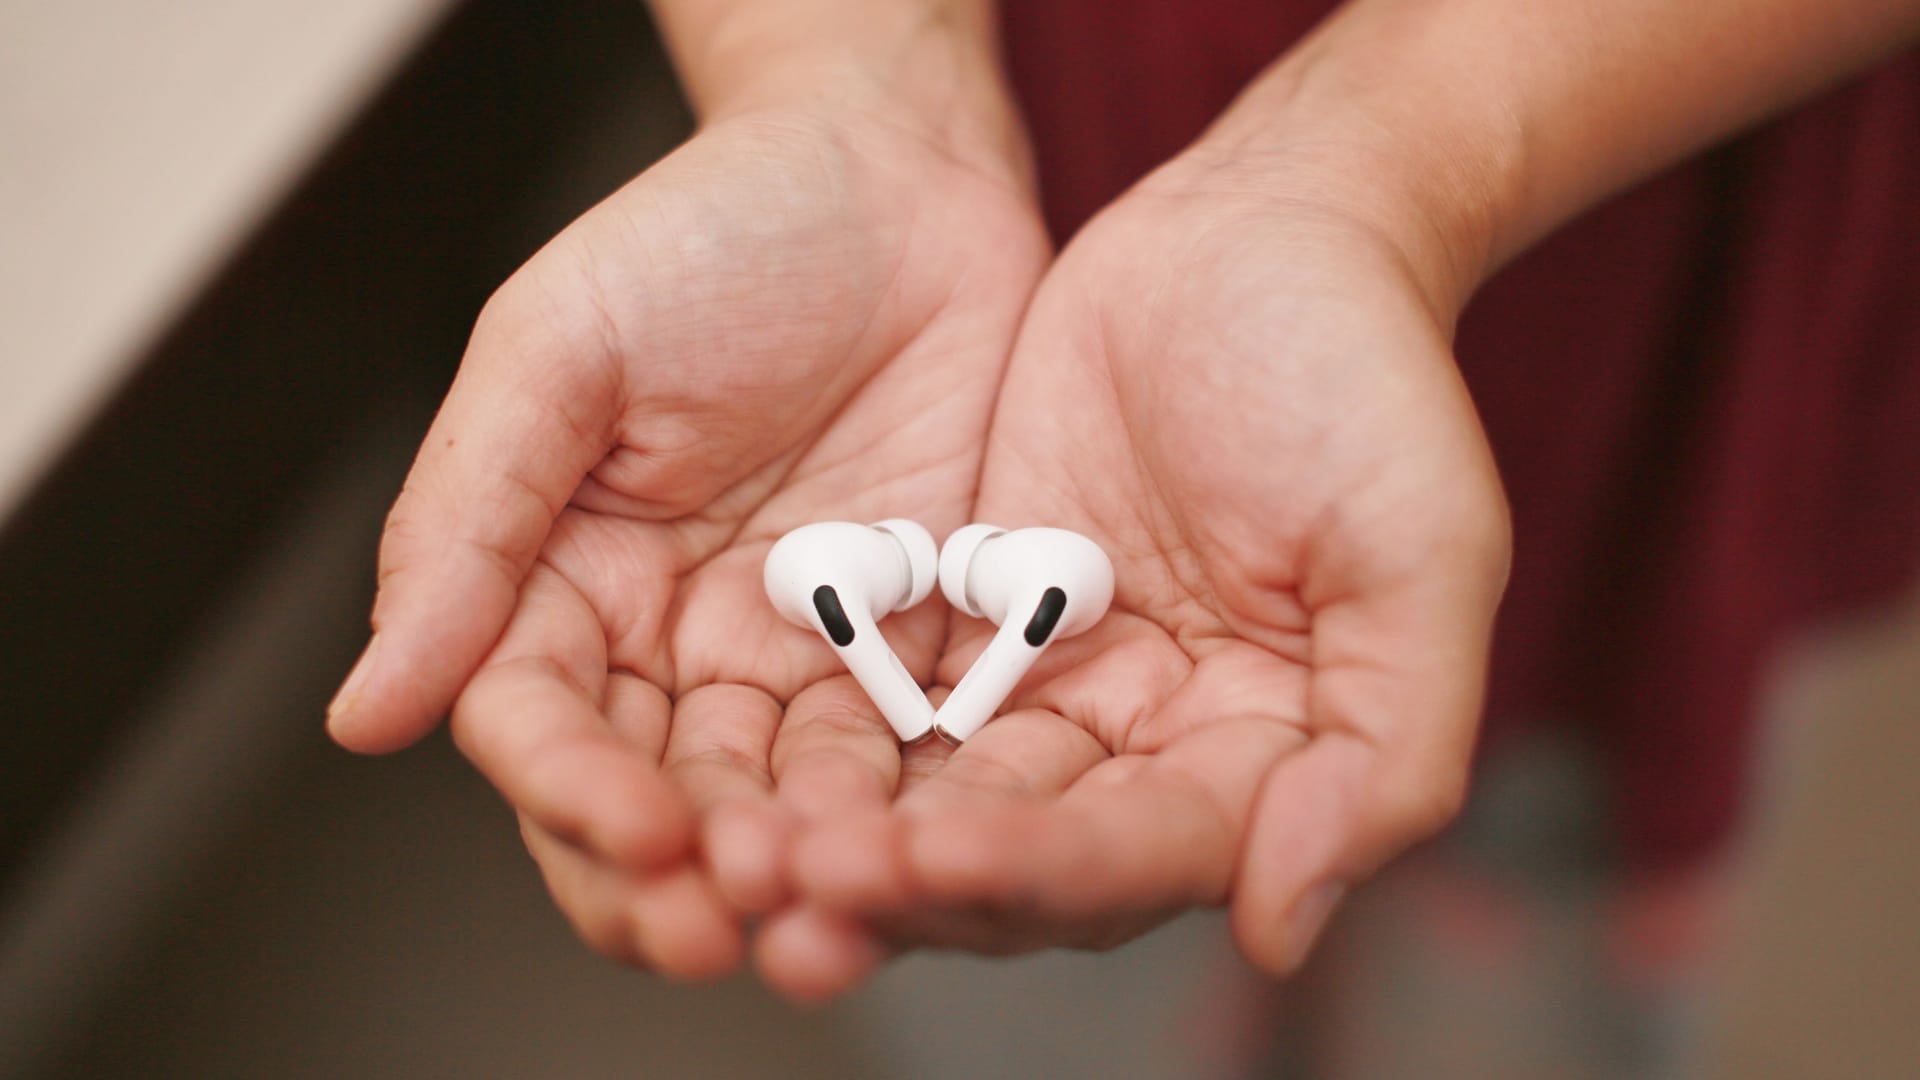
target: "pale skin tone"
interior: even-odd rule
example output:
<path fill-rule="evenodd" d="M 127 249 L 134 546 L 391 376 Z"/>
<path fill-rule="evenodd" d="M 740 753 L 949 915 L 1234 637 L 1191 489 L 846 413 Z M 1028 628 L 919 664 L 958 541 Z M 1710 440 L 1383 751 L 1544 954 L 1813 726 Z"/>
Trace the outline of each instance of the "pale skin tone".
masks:
<path fill-rule="evenodd" d="M 1451 325 L 1475 286 L 1504 260 L 1597 198 L 1896 49 L 1920 28 L 1920 5 L 1889 0 L 1535 5 L 1519 0 L 1357 0 L 1263 75 L 1205 137 L 1109 208 L 1051 263 L 1039 226 L 1018 123 L 998 77 L 984 0 L 659 0 L 657 9 L 704 123 L 694 139 L 557 237 L 490 302 L 383 540 L 376 642 L 329 714 L 336 739 L 367 752 L 405 746 L 451 706 L 454 739 L 513 806 L 556 900 L 587 942 L 611 957 L 691 979 L 729 972 L 752 952 L 767 981 L 798 999 L 843 993 L 891 952 L 928 944 L 991 952 L 1118 943 L 1191 906 L 1229 906 L 1242 951 L 1276 974 L 1297 967 L 1343 891 L 1449 818 L 1462 795 L 1509 541 L 1499 480 L 1450 352 Z M 1094 631 L 1053 647 L 1001 716 L 960 749 L 900 747 L 823 643 L 781 621 L 759 594 L 759 562 L 780 532 L 808 521 L 914 517 L 940 537 L 969 520 L 1076 528 L 1110 551 L 1119 576 L 1113 612 Z M 951 615 L 937 599 L 884 624 L 908 669 L 936 688 L 956 682 L 993 628 Z"/>

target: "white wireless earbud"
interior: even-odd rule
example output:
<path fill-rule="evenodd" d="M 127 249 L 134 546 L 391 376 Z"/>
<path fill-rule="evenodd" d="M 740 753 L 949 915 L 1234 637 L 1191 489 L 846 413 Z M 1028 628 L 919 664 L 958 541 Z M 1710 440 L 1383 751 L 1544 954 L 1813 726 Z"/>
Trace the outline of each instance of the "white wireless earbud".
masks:
<path fill-rule="evenodd" d="M 950 742 L 961 743 L 987 722 L 1051 642 L 1083 632 L 1096 623 L 1108 609 L 1115 585 L 1112 563 L 1096 543 L 1079 534 L 1056 528 L 1030 528 L 1013 531 L 974 523 L 949 536 L 939 558 L 939 578 L 944 595 L 954 607 L 971 616 L 987 618 L 1001 628 L 935 715 L 934 730 Z"/>
<path fill-rule="evenodd" d="M 841 522 L 816 523 L 792 530 L 775 543 L 767 557 L 762 574 L 767 595 L 782 616 L 825 637 L 904 743 L 916 741 L 930 733 L 934 714 L 925 694 L 877 629 L 877 622 L 887 614 L 916 605 L 929 595 L 936 577 L 936 545 L 927 530 L 913 521 L 892 519 L 869 525 Z"/>

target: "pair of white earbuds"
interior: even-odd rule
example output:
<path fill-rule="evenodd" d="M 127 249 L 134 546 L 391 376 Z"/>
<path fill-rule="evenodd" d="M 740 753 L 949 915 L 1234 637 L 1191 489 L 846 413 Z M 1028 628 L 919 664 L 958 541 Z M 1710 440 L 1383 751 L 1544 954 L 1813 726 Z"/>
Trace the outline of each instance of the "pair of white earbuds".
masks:
<path fill-rule="evenodd" d="M 1104 615 L 1111 601 L 1115 581 L 1111 561 L 1094 542 L 1072 531 L 1050 528 L 1005 529 L 978 523 L 953 532 L 938 554 L 931 533 L 914 521 L 892 519 L 869 525 L 833 521 L 808 525 L 785 534 L 769 552 L 764 568 L 765 591 L 781 616 L 824 636 L 904 743 L 916 742 L 935 732 L 956 745 L 985 725 L 1051 642 L 1086 631 Z M 987 618 L 1001 629 L 937 712 L 876 628 L 881 617 L 920 603 L 930 594 L 936 579 L 949 603 L 969 616 Z"/>

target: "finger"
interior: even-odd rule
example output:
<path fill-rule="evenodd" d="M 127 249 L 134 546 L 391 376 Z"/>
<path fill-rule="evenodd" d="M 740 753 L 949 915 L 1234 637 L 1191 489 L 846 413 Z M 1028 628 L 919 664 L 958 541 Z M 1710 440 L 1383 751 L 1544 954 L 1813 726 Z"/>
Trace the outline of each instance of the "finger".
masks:
<path fill-rule="evenodd" d="M 1493 611 L 1499 596 L 1498 575 L 1450 574 L 1436 570 L 1430 583 L 1330 607 L 1315 614 L 1316 662 L 1308 699 L 1308 721 L 1316 733 L 1310 746 L 1279 764 L 1265 781 L 1257 801 L 1232 910 L 1235 934 L 1248 956 L 1267 970 L 1283 974 L 1298 968 L 1348 886 L 1371 875 L 1383 862 L 1446 825 L 1462 803 L 1481 703 Z"/>
<path fill-rule="evenodd" d="M 1151 756 L 1121 756 L 1094 766 L 1058 797 L 985 800 L 966 810 L 917 820 L 907 852 L 914 875 L 927 894 L 945 903 L 988 903 L 1035 922 L 1060 926 L 1065 943 L 1101 944 L 1111 926 L 1136 924 L 1140 915 L 1223 902 L 1229 893 L 1246 823 L 1262 777 L 1279 758 L 1298 749 L 1305 738 L 1297 729 L 1264 716 L 1217 720 L 1200 727 Z"/>
<path fill-rule="evenodd" d="M 427 437 L 383 531 L 373 637 L 329 709 L 328 728 L 341 745 L 363 752 L 387 752 L 410 744 L 433 727 L 492 646 L 514 609 L 516 592 L 562 506 L 611 446 L 620 402 L 616 372 L 604 337 L 586 319 L 569 328 L 525 281 L 525 272 L 499 291 L 477 323 L 460 371 Z"/>
<path fill-rule="evenodd" d="M 1037 711 L 1014 712 L 994 721 L 948 758 L 943 766 L 900 797 L 896 813 L 879 811 L 846 814 L 818 823 L 795 843 L 791 857 L 793 878 L 799 891 L 811 901 L 834 910 L 872 914 L 902 914 L 921 900 L 905 851 L 913 822 L 971 813 L 982 806 L 1061 792 L 1076 778 L 1108 756 L 1097 740 L 1083 729 L 1055 715 Z"/>
<path fill-rule="evenodd" d="M 897 913 L 911 907 L 915 897 L 904 865 L 902 822 L 896 815 L 880 809 L 821 823 L 798 833 L 790 843 L 786 862 L 791 891 L 809 903 L 836 911 L 868 915 Z"/>
<path fill-rule="evenodd" d="M 740 911 L 764 913 L 782 906 L 792 893 L 787 851 L 795 834 L 810 822 L 844 819 L 885 810 L 898 776 L 900 758 L 894 733 L 851 677 L 837 677 L 807 688 L 793 699 L 779 722 L 769 760 L 776 790 L 773 798 L 741 797 L 713 809 L 703 833 L 703 846 L 720 890 Z"/>
<path fill-rule="evenodd" d="M 709 981 L 735 972 L 745 959 L 746 943 L 742 925 L 706 874 L 692 863 L 683 863 L 641 880 L 634 885 L 630 913 L 636 947 L 643 961 L 665 974 L 688 981 Z"/>
<path fill-rule="evenodd" d="M 578 935 L 590 948 L 609 960 L 634 967 L 642 963 L 630 921 L 631 888 L 623 875 L 567 844 L 523 814 L 519 816 L 523 839 L 554 901 Z"/>
<path fill-rule="evenodd" d="M 558 575 L 545 570 L 529 580 L 509 635 L 457 702 L 451 726 L 457 746 L 510 803 L 562 839 L 625 866 L 653 866 L 683 853 L 691 837 L 691 816 L 684 800 L 649 757 L 610 725 L 597 702 L 608 678 L 599 626 L 585 600 Z M 626 677 L 617 684 L 623 723 L 631 730 L 665 727 L 666 697 Z"/>
<path fill-rule="evenodd" d="M 915 819 L 935 819 L 986 801 L 1059 795 L 1090 769 L 1111 758 L 1107 748 L 1085 728 L 1049 711 L 1030 709 L 1009 713 L 994 720 L 952 753 L 940 768 L 900 798 L 901 812 Z"/>
<path fill-rule="evenodd" d="M 715 807 L 707 813 L 701 832 L 701 847 L 707 867 L 718 890 L 736 913 L 755 915 L 773 911 L 785 905 L 791 893 L 785 868 L 786 853 L 793 831 L 793 824 L 771 799 L 733 801 Z"/>
<path fill-rule="evenodd" d="M 774 734 L 783 713 L 780 703 L 762 689 L 738 684 L 715 684 L 698 687 L 682 695 L 675 704 L 663 761 L 667 770 L 681 786 L 697 810 L 704 812 L 731 800 L 754 801 L 767 797 L 772 787 L 770 757 Z"/>
<path fill-rule="evenodd" d="M 631 966 L 650 967 L 677 979 L 704 981 L 730 974 L 742 964 L 745 948 L 744 934 L 718 897 L 691 866 L 682 864 L 639 879 L 568 844 L 523 816 L 522 833 L 555 901 L 583 941 L 606 958 Z"/>
<path fill-rule="evenodd" d="M 610 727 L 643 760 L 659 762 L 663 759 L 671 712 L 671 703 L 665 693 L 655 684 L 629 671 L 620 670 L 607 673 L 603 709 Z"/>
<path fill-rule="evenodd" d="M 788 830 L 784 819 L 772 810 L 771 746 L 783 712 L 778 701 L 760 689 L 734 684 L 712 684 L 690 690 L 677 702 L 665 751 L 666 768 L 701 815 L 701 844 L 714 889 L 737 912 L 755 913 L 770 910 L 782 901 L 785 875 L 778 869 Z"/>
<path fill-rule="evenodd" d="M 772 766 L 780 802 L 802 821 L 815 821 L 885 806 L 895 791 L 900 775 L 901 756 L 898 738 L 863 691 L 849 675 L 825 680 L 800 692 L 789 705 L 773 746 Z"/>
<path fill-rule="evenodd" d="M 800 1004 L 817 1004 L 849 992 L 866 980 L 889 955 L 884 943 L 853 920 L 816 907 L 801 906 L 774 915 L 763 924 L 754 946 L 756 967 L 767 984 L 777 992 Z"/>

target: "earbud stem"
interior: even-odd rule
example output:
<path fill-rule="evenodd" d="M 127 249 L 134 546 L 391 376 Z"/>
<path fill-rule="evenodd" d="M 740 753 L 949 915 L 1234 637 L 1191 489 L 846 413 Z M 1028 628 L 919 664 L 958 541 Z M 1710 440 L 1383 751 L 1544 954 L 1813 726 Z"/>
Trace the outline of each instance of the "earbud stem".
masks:
<path fill-rule="evenodd" d="M 864 610 L 853 609 L 846 613 L 854 631 L 853 639 L 846 645 L 834 645 L 835 651 L 903 743 L 918 742 L 933 731 L 934 711 L 923 690 L 900 662 L 879 632 L 876 624 Z"/>
<path fill-rule="evenodd" d="M 1032 611 L 1011 613 L 987 647 L 934 715 L 933 730 L 942 738 L 958 746 L 986 724 L 1031 668 L 1047 645 L 1031 646 L 1026 639 L 1025 630 Z"/>

